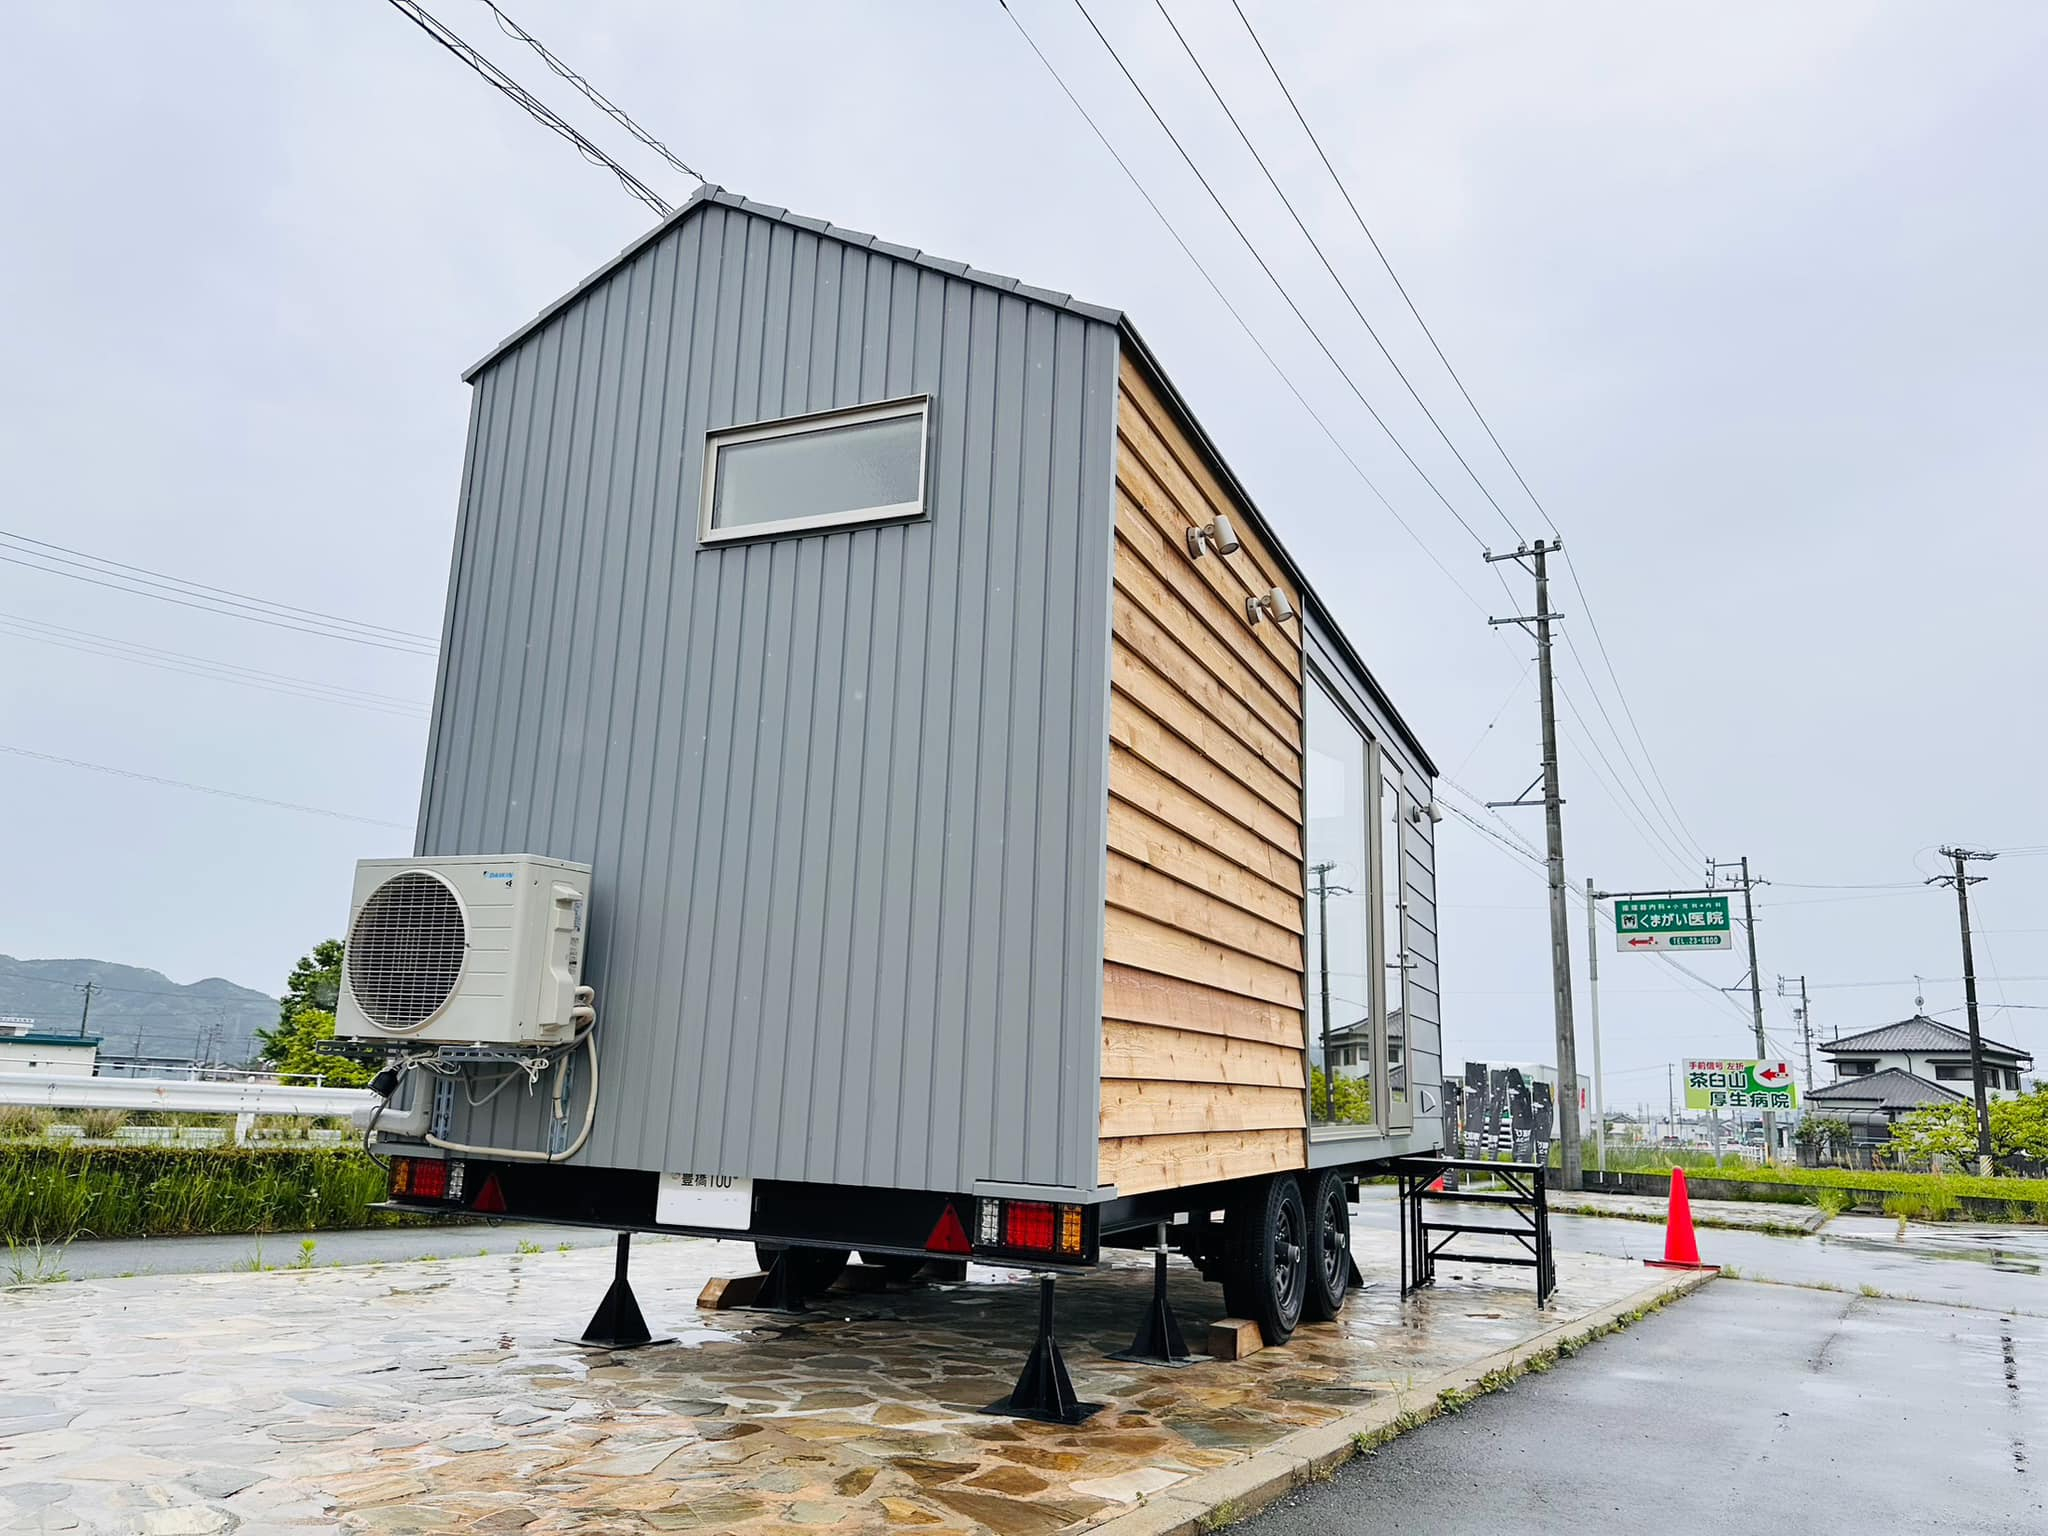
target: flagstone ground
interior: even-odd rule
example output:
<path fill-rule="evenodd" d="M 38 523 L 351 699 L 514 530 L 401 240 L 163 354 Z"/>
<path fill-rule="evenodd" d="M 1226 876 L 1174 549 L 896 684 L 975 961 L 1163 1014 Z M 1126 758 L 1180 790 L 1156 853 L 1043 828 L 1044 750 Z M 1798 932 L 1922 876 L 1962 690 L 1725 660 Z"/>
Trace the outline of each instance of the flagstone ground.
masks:
<path fill-rule="evenodd" d="M 603 1249 L 329 1269 L 84 1281 L 0 1291 L 0 1530 L 151 1533 L 473 1532 L 912 1532 L 940 1536 L 1039 1536 L 1084 1529 L 1306 1429 L 1642 1291 L 1642 1266 L 1598 1255 L 1559 1254 L 1559 1295 L 1539 1311 L 1522 1272 L 1443 1265 L 1434 1291 L 1401 1301 L 1392 1234 L 1359 1231 L 1356 1256 L 1374 1283 L 1336 1324 L 1304 1327 L 1289 1347 L 1173 1371 L 1105 1359 L 1128 1342 L 1150 1279 L 1143 1255 L 1060 1285 L 1060 1336 L 1082 1396 L 1109 1406 L 1078 1429 L 989 1417 L 978 1410 L 1006 1394 L 1031 1339 L 1037 1291 L 1026 1275 L 974 1266 L 966 1283 L 819 1298 L 805 1316 L 698 1312 L 694 1299 L 708 1277 L 751 1267 L 747 1248 L 685 1239 L 637 1241 L 632 1271 L 643 1310 L 676 1343 L 639 1352 L 589 1353 L 555 1338 L 578 1330 L 608 1282 L 612 1255 Z M 1196 1346 L 1222 1295 L 1175 1261 L 1172 1296 Z"/>

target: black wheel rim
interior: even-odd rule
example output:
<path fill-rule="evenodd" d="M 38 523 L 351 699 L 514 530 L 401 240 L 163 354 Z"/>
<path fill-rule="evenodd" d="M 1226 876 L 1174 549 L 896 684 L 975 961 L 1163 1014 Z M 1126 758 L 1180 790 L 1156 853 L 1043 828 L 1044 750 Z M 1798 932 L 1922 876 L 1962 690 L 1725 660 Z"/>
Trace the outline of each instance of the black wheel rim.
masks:
<path fill-rule="evenodd" d="M 1273 1256 L 1274 1292 L 1285 1314 L 1291 1316 L 1299 1309 L 1306 1272 L 1307 1248 L 1303 1228 L 1306 1214 L 1298 1201 L 1289 1199 L 1280 1202 L 1275 1222 Z"/>
<path fill-rule="evenodd" d="M 1342 1184 L 1334 1181 L 1326 1192 L 1320 1222 L 1321 1234 L 1320 1259 L 1326 1292 L 1332 1299 L 1341 1296 L 1347 1284 L 1349 1275 L 1348 1236 L 1348 1206 Z"/>

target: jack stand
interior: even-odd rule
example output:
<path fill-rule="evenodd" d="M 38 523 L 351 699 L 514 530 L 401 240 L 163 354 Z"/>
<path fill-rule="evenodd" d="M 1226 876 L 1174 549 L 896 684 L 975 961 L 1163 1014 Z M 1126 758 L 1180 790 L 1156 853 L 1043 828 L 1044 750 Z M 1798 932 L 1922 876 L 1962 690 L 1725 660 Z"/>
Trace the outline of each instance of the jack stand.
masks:
<path fill-rule="evenodd" d="M 1011 1416 L 1064 1425 L 1077 1425 L 1101 1409 L 1102 1404 L 1079 1402 L 1053 1330 L 1055 1276 L 1042 1274 L 1037 1339 L 1011 1394 L 981 1410 L 985 1414 Z"/>
<path fill-rule="evenodd" d="M 1167 1295 L 1167 1264 L 1169 1251 L 1165 1227 L 1161 1223 L 1154 1251 L 1154 1273 L 1152 1293 L 1132 1344 L 1124 1350 L 1109 1354 L 1110 1359 L 1178 1368 L 1194 1364 L 1194 1358 L 1187 1349 L 1182 1330 Z"/>
<path fill-rule="evenodd" d="M 628 1269 L 631 1233 L 621 1231 L 617 1236 L 615 1277 L 581 1337 L 562 1341 L 594 1349 L 621 1350 L 673 1342 L 673 1336 L 651 1336 L 629 1282 Z"/>
<path fill-rule="evenodd" d="M 789 1313 L 803 1313 L 807 1311 L 804 1301 L 796 1248 L 786 1247 L 778 1251 L 765 1273 L 764 1280 L 753 1304 L 753 1309 Z"/>

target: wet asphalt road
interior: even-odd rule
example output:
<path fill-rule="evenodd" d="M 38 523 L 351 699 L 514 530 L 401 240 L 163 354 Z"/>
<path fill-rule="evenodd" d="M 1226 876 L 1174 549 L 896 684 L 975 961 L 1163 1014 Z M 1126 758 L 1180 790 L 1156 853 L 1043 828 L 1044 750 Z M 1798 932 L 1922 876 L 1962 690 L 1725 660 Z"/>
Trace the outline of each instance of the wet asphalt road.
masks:
<path fill-rule="evenodd" d="M 1851 1292 L 1868 1285 L 1890 1296 L 2048 1316 L 2048 1227 L 1951 1223 L 1910 1223 L 1903 1231 L 1895 1218 L 1846 1215 L 1831 1220 L 1818 1234 L 1798 1237 L 1710 1228 L 1696 1231 L 1703 1260 L 1736 1269 L 1744 1279 L 1813 1286 L 1836 1286 Z M 1646 1259 L 1662 1256 L 1664 1235 L 1661 1225 L 1627 1220 L 1553 1215 L 1553 1242 L 1558 1249 Z M 1393 1190 L 1383 1186 L 1366 1186 L 1354 1219 L 1385 1231 L 1395 1226 Z"/>
<path fill-rule="evenodd" d="M 1558 1365 L 1405 1436 L 1235 1528 L 1249 1536 L 1340 1536 L 1368 1532 L 1465 1536 L 1651 1530 L 1870 1536 L 1874 1532 L 2040 1533 L 2048 1526 L 2048 1232 L 2036 1227 L 1900 1225 L 1890 1219 L 1840 1217 L 1816 1238 L 1701 1230 L 1702 1256 L 1738 1267 L 1744 1279 L 1723 1281 Z M 1661 1228 L 1627 1221 L 1555 1217 L 1558 1247 L 1640 1257 L 1661 1252 Z M 1368 1187 L 1357 1217 L 1374 1226 L 1393 1223 L 1392 1193 Z"/>
<path fill-rule="evenodd" d="M 1339 1536 L 1368 1532 L 1467 1536 L 1657 1530 L 1857 1536 L 1896 1532 L 2037 1533 L 2048 1528 L 2048 1319 L 1775 1285 L 1722 1281 L 1559 1364 L 1404 1437 L 1234 1528 L 1245 1536 Z"/>

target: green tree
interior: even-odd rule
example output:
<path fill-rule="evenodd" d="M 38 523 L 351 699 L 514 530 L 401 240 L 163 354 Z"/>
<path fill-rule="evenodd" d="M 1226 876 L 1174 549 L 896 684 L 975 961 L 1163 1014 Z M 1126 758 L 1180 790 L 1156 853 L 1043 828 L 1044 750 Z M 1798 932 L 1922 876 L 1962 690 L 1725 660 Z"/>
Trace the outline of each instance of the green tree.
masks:
<path fill-rule="evenodd" d="M 323 1076 L 326 1086 L 347 1087 L 366 1087 L 374 1071 L 370 1066 L 333 1053 L 329 1048 L 336 1032 L 333 1012 L 310 1008 L 301 1010 L 291 1021 L 269 1031 L 259 1032 L 263 1044 L 261 1057 L 282 1073 Z"/>
<path fill-rule="evenodd" d="M 1800 1120 L 1794 1138 L 1798 1145 L 1815 1149 L 1818 1155 L 1827 1155 L 1839 1152 L 1851 1145 L 1853 1131 L 1847 1120 L 1843 1118 L 1808 1114 Z"/>
<path fill-rule="evenodd" d="M 1892 1142 L 1904 1155 L 1915 1158 L 1942 1155 L 1961 1160 L 1975 1156 L 1977 1148 L 1975 1106 L 1967 1101 L 1925 1106 L 1902 1117 L 1893 1127 Z M 2048 1086 L 2037 1086 L 2034 1091 L 2017 1099 L 1994 1101 L 1988 1106 L 1994 1156 L 2005 1158 L 2019 1156 L 2048 1161 Z"/>
<path fill-rule="evenodd" d="M 320 942 L 292 968 L 280 1006 L 279 1024 L 269 1030 L 258 1030 L 259 1057 L 286 1074 L 322 1075 L 330 1086 L 365 1087 L 373 1069 L 327 1049 L 335 1034 L 334 1011 L 340 991 L 343 944 L 333 938 Z"/>
<path fill-rule="evenodd" d="M 1375 1116 L 1370 1080 L 1339 1075 L 1334 1080 L 1334 1097 L 1326 1102 L 1326 1083 L 1324 1070 L 1320 1067 L 1312 1067 L 1310 1077 L 1311 1113 L 1319 1121 L 1327 1120 L 1342 1124 L 1370 1124 Z"/>
<path fill-rule="evenodd" d="M 288 1027 L 298 1014 L 309 1009 L 332 1013 L 338 1005 L 344 949 L 341 940 L 329 939 L 318 942 L 310 954 L 300 958 L 290 973 L 285 993 L 280 1002 L 279 1024 Z"/>

